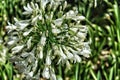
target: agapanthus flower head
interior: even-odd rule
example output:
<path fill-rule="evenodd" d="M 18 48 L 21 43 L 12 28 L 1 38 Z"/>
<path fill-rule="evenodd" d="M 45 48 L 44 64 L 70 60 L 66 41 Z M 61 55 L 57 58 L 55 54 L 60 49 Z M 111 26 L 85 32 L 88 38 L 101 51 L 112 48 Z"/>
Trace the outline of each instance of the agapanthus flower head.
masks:
<path fill-rule="evenodd" d="M 72 10 L 65 10 L 67 7 L 67 1 L 61 0 L 40 0 L 36 3 L 28 3 L 27 6 L 24 6 L 24 10 L 23 14 L 29 16 L 27 20 L 20 20 L 15 19 L 15 24 L 10 24 L 7 26 L 9 38 L 8 39 L 8 47 L 11 46 L 11 58 L 10 60 L 15 63 L 16 69 L 25 75 L 26 75 L 24 78 L 29 80 L 30 78 L 37 79 L 42 76 L 47 79 L 56 80 L 56 77 L 53 65 L 66 64 L 70 69 L 70 64 L 72 63 L 81 62 L 82 58 L 81 56 L 85 57 L 89 57 L 90 53 L 89 43 L 85 42 L 86 37 L 87 33 L 87 26 L 81 24 L 81 21 L 85 20 L 85 17 L 79 14 L 77 10 L 77 8 Z M 17 61 L 16 58 L 20 58 Z"/>

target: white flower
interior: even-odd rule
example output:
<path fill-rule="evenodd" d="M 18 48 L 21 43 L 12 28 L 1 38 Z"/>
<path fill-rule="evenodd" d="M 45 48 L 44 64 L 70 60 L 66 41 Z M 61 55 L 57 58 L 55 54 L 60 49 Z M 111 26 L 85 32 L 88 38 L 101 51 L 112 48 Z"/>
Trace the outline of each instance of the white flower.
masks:
<path fill-rule="evenodd" d="M 29 34 L 33 29 L 32 27 L 31 29 L 23 33 L 23 36 L 28 36 Z"/>
<path fill-rule="evenodd" d="M 30 14 L 34 11 L 33 10 L 30 5 L 28 2 L 27 7 L 25 6 L 23 7 L 25 11 L 24 10 L 23 14 Z"/>
<path fill-rule="evenodd" d="M 39 58 L 42 59 L 43 59 L 43 47 L 41 46 L 39 46 L 39 52 L 40 50 L 39 54 Z"/>
<path fill-rule="evenodd" d="M 38 20 L 39 18 L 40 20 L 40 16 L 39 15 L 35 16 L 32 20 L 32 24 L 36 24 Z"/>
<path fill-rule="evenodd" d="M 14 40 L 12 40 L 7 43 L 8 45 L 12 45 L 17 41 Z"/>
<path fill-rule="evenodd" d="M 62 47 L 59 47 L 60 51 L 60 53 L 59 53 L 62 58 L 65 59 L 67 58 L 65 54 L 64 54 L 62 49 L 60 48 Z"/>
<path fill-rule="evenodd" d="M 50 1 L 48 0 L 41 0 L 41 8 L 44 10 L 46 6 L 46 4 Z"/>
<path fill-rule="evenodd" d="M 62 22 L 63 24 L 63 19 L 61 18 L 54 20 L 54 24 L 57 26 L 61 26 Z"/>
<path fill-rule="evenodd" d="M 44 78 L 49 79 L 50 78 L 50 74 L 49 69 L 48 67 L 45 67 L 43 71 L 42 75 Z"/>
<path fill-rule="evenodd" d="M 54 69 L 50 68 L 50 79 L 52 80 L 56 80 L 56 76 L 54 72 Z"/>
<path fill-rule="evenodd" d="M 19 45 L 21 46 L 17 46 L 13 48 L 12 49 L 12 53 L 15 54 L 13 53 L 18 53 L 19 52 L 23 49 L 24 45 Z"/>
<path fill-rule="evenodd" d="M 86 33 L 83 33 L 79 31 L 77 34 L 77 38 L 78 37 L 82 39 L 85 39 L 86 35 Z"/>
<path fill-rule="evenodd" d="M 82 25 L 79 30 L 82 32 L 87 33 L 88 28 L 86 26 Z"/>
<path fill-rule="evenodd" d="M 84 49 L 80 52 L 81 56 L 82 54 L 83 56 L 88 58 L 90 55 L 90 50 L 88 49 Z"/>
<path fill-rule="evenodd" d="M 31 77 L 33 77 L 33 72 L 29 72 L 28 75 Z"/>
<path fill-rule="evenodd" d="M 62 47 L 59 47 L 60 53 L 59 51 L 60 58 L 57 64 L 59 64 L 62 60 L 62 63 L 65 63 L 67 59 L 67 56 L 64 54 L 62 49 L 60 48 Z"/>
<path fill-rule="evenodd" d="M 66 49 L 64 45 L 63 48 L 68 58 L 68 59 L 72 59 L 73 58 L 73 54 Z"/>
<path fill-rule="evenodd" d="M 57 34 L 61 32 L 60 29 L 54 28 L 53 30 L 52 28 L 52 33 Z"/>
<path fill-rule="evenodd" d="M 78 28 L 73 28 L 75 27 L 71 28 L 70 29 L 70 30 L 76 33 L 78 30 Z"/>
<path fill-rule="evenodd" d="M 27 52 L 23 52 L 21 55 L 21 57 L 25 58 L 26 57 L 30 55 L 31 54 Z"/>
<path fill-rule="evenodd" d="M 76 21 L 78 20 L 82 21 L 80 20 L 85 20 L 85 17 L 83 16 L 75 16 L 71 18 Z"/>
<path fill-rule="evenodd" d="M 70 11 L 66 13 L 66 18 L 71 18 L 77 15 L 76 14 L 73 10 L 70 10 Z"/>
<path fill-rule="evenodd" d="M 51 60 L 50 55 L 47 55 L 46 60 L 46 65 L 51 65 Z"/>
<path fill-rule="evenodd" d="M 70 11 L 65 14 L 67 15 L 64 15 L 66 19 L 72 19 L 76 21 L 78 20 L 82 21 L 80 20 L 85 20 L 85 17 L 83 16 L 77 16 L 78 12 L 76 11 L 70 10 Z"/>
<path fill-rule="evenodd" d="M 43 33 L 40 41 L 40 43 L 43 47 L 45 45 L 46 41 L 45 33 Z"/>
<path fill-rule="evenodd" d="M 19 41 L 18 37 L 13 36 L 11 36 L 10 40 L 6 43 L 10 46 L 13 45 Z"/>
<path fill-rule="evenodd" d="M 16 21 L 15 26 L 18 26 L 16 27 L 20 30 L 22 30 L 28 26 L 29 25 L 28 21 L 29 23 L 29 20 L 24 20 L 20 21 Z"/>
<path fill-rule="evenodd" d="M 51 75 L 51 80 L 56 80 L 56 76 L 53 72 Z"/>
<path fill-rule="evenodd" d="M 73 58 L 75 63 L 78 62 L 78 63 L 81 62 L 81 59 L 79 55 L 75 54 L 74 53 L 74 58 Z"/>
<path fill-rule="evenodd" d="M 27 48 L 29 49 L 31 46 L 31 42 L 32 38 L 31 36 L 27 42 Z"/>
<path fill-rule="evenodd" d="M 5 27 L 7 28 L 5 29 L 10 30 L 14 30 L 18 28 L 14 25 L 12 24 L 11 24 Z"/>

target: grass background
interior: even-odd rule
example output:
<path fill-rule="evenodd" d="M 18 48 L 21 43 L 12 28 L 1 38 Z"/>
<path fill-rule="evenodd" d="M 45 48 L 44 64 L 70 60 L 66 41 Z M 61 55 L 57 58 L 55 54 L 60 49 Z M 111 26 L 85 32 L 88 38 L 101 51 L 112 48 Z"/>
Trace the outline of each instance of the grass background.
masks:
<path fill-rule="evenodd" d="M 88 36 L 88 38 L 91 42 L 90 46 L 91 48 L 91 57 L 85 60 L 78 64 L 78 63 L 73 65 L 71 70 L 69 70 L 66 68 L 59 66 L 59 71 L 60 69 L 61 73 L 57 75 L 59 80 L 103 80 L 120 80 L 120 36 L 120 1 L 118 0 L 67 0 L 71 7 L 73 6 L 77 6 L 79 9 L 79 13 L 85 16 L 86 17 L 86 21 L 82 23 L 89 27 Z M 23 10 L 23 5 L 24 5 L 33 0 L 0 0 L 0 39 L 2 39 L 4 41 L 7 35 L 6 34 L 5 26 L 7 25 L 7 21 L 14 22 L 13 19 L 15 17 L 22 19 L 24 19 L 24 18 L 21 14 L 21 13 Z M 18 75 L 16 76 L 17 73 L 18 72 L 13 69 L 12 64 L 11 65 L 7 59 L 5 64 L 1 63 L 0 64 L 0 80 L 20 80 L 19 76 Z M 4 49 L 4 44 L 0 44 L 0 51 L 3 47 Z"/>

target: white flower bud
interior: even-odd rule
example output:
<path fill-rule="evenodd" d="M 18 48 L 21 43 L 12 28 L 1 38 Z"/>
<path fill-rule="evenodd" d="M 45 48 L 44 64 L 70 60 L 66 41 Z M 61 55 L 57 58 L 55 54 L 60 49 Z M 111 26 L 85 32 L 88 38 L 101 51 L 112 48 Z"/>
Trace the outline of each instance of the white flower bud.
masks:
<path fill-rule="evenodd" d="M 60 54 L 63 59 L 66 59 L 67 58 L 65 54 L 64 54 L 62 49 L 61 48 L 60 46 L 59 50 L 60 48 Z"/>
<path fill-rule="evenodd" d="M 90 50 L 88 49 L 89 50 L 85 49 L 84 50 L 83 49 L 81 53 L 80 51 L 81 56 L 82 54 L 83 56 L 88 58 L 90 55 Z"/>
<path fill-rule="evenodd" d="M 57 26 L 61 26 L 62 22 L 63 24 L 63 19 L 61 18 L 54 20 L 54 24 Z"/>
<path fill-rule="evenodd" d="M 39 54 L 39 58 L 42 59 L 43 59 L 43 47 L 39 47 L 39 52 L 40 50 Z"/>
<path fill-rule="evenodd" d="M 46 6 L 46 4 L 50 1 L 48 0 L 41 0 L 41 8 L 44 10 Z"/>
<path fill-rule="evenodd" d="M 46 60 L 46 65 L 51 65 L 51 60 L 50 55 L 47 55 Z"/>
<path fill-rule="evenodd" d="M 22 30 L 28 26 L 29 25 L 28 20 L 24 20 L 22 21 L 18 21 L 15 23 L 15 27 L 16 25 L 18 29 Z"/>
<path fill-rule="evenodd" d="M 85 17 L 83 16 L 78 16 L 77 15 L 76 20 L 85 20 Z"/>
<path fill-rule="evenodd" d="M 43 47 L 45 45 L 46 41 L 46 37 L 44 33 L 43 34 L 41 38 L 40 43 Z"/>
<path fill-rule="evenodd" d="M 18 28 L 14 25 L 12 24 L 11 24 L 5 27 L 7 28 L 5 29 L 10 30 L 14 30 Z"/>
<path fill-rule="evenodd" d="M 19 52 L 23 49 L 24 45 L 20 45 L 22 46 L 17 46 L 13 48 L 12 49 L 12 53 L 15 54 L 13 53 L 18 53 Z"/>
<path fill-rule="evenodd" d="M 32 27 L 31 29 L 23 33 L 23 36 L 28 36 L 29 34 L 33 29 Z"/>
<path fill-rule="evenodd" d="M 86 35 L 86 33 L 78 32 L 77 35 L 79 37 L 85 39 Z"/>
<path fill-rule="evenodd" d="M 49 79 L 50 78 L 50 74 L 49 69 L 48 67 L 45 67 L 43 71 L 42 75 L 44 78 Z"/>
<path fill-rule="evenodd" d="M 78 28 L 70 28 L 70 30 L 74 31 L 76 33 L 78 30 Z"/>
<path fill-rule="evenodd" d="M 41 17 L 38 15 L 36 16 L 32 19 L 32 24 L 36 24 L 38 19 Z"/>
<path fill-rule="evenodd" d="M 72 59 L 73 58 L 73 54 L 68 51 L 65 47 L 64 45 L 63 48 L 68 58 L 68 59 Z"/>
<path fill-rule="evenodd" d="M 54 28 L 53 30 L 52 28 L 52 33 L 57 34 L 61 32 L 60 29 L 58 29 Z"/>
<path fill-rule="evenodd" d="M 30 37 L 27 42 L 27 48 L 29 49 L 31 47 L 31 43 L 32 37 Z"/>
<path fill-rule="evenodd" d="M 27 7 L 25 6 L 23 7 L 25 11 L 24 10 L 23 14 L 31 14 L 33 10 L 28 2 Z"/>
<path fill-rule="evenodd" d="M 56 76 L 53 69 L 50 69 L 50 76 L 51 74 L 50 79 L 52 80 L 56 80 Z"/>
<path fill-rule="evenodd" d="M 7 43 L 8 45 L 12 45 L 17 41 L 14 40 L 12 40 Z"/>
<path fill-rule="evenodd" d="M 75 54 L 74 57 L 75 64 L 77 61 L 78 63 L 81 62 L 81 57 L 80 59 L 79 55 Z"/>
<path fill-rule="evenodd" d="M 28 75 L 31 77 L 33 77 L 33 72 L 29 72 Z"/>

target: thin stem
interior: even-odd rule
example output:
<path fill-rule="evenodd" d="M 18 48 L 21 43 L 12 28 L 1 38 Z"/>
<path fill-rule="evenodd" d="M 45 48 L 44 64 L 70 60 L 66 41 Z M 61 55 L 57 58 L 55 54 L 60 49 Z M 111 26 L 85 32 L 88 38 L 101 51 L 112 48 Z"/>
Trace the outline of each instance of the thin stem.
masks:
<path fill-rule="evenodd" d="M 75 80 L 79 80 L 79 63 L 77 63 L 76 66 L 75 76 Z"/>

